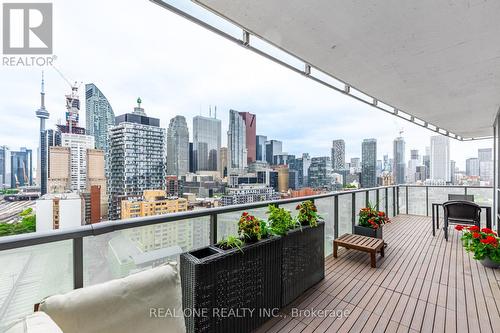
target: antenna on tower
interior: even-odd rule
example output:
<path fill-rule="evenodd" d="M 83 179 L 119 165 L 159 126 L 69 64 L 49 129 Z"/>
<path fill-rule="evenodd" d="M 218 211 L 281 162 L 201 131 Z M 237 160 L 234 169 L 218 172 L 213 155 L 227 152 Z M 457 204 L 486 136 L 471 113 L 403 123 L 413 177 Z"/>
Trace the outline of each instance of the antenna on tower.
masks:
<path fill-rule="evenodd" d="M 211 104 L 209 107 L 209 117 L 211 117 Z"/>
<path fill-rule="evenodd" d="M 399 136 L 402 137 L 402 135 L 404 132 L 404 128 L 400 128 L 399 132 Z"/>
<path fill-rule="evenodd" d="M 215 106 L 215 114 L 214 118 L 217 119 L 217 106 Z"/>

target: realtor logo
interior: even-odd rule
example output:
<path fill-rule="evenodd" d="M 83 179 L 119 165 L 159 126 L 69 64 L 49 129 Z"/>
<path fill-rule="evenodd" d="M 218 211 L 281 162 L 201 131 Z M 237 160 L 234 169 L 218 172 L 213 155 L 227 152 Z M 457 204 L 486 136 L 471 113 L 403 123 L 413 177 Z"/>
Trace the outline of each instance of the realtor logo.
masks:
<path fill-rule="evenodd" d="M 3 3 L 3 54 L 52 54 L 52 44 L 53 40 L 52 32 L 53 28 L 52 21 L 52 3 Z"/>

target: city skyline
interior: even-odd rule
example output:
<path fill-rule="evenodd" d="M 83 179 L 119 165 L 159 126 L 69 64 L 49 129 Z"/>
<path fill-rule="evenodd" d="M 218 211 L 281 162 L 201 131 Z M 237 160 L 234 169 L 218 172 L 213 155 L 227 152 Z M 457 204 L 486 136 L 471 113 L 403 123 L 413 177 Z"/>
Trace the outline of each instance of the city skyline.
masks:
<path fill-rule="evenodd" d="M 161 127 L 167 128 L 169 120 L 177 115 L 183 115 L 188 119 L 200 114 L 208 117 L 208 107 L 218 105 L 223 130 L 228 128 L 227 111 L 231 108 L 256 114 L 259 119 L 257 133 L 284 142 L 283 151 L 300 156 L 302 152 L 309 152 L 311 156 L 329 156 L 332 139 L 343 138 L 346 142 L 346 160 L 361 156 L 360 142 L 367 137 L 378 138 L 377 156 L 392 152 L 392 142 L 402 127 L 408 151 L 405 160 L 409 160 L 409 149 L 424 150 L 432 132 L 391 116 L 326 88 L 218 37 L 165 11 L 158 11 L 154 4 L 139 4 L 126 0 L 127 7 L 119 21 L 134 22 L 129 33 L 111 40 L 106 36 L 85 35 L 69 23 L 65 31 L 57 30 L 55 36 L 58 58 L 56 65 L 67 77 L 88 83 L 93 82 L 109 100 L 116 115 L 124 114 L 136 97 L 141 95 L 150 115 L 161 119 Z M 25 133 L 37 132 L 38 125 L 33 119 L 33 107 L 39 104 L 39 68 L 24 70 L 4 67 L 0 69 L 6 79 L 0 83 L 6 97 L 3 112 L 6 117 L 4 144 L 16 151 L 23 146 L 32 148 L 36 156 L 37 138 L 28 137 Z M 67 83 L 49 67 L 46 71 L 46 104 L 52 115 L 45 127 L 50 128 L 64 117 L 64 95 L 68 90 Z M 476 155 L 477 148 L 492 147 L 492 141 L 462 142 L 451 140 L 451 158 L 461 170 L 465 168 L 465 159 Z M 64 23 L 64 13 L 75 11 L 75 5 L 57 1 L 57 22 Z M 94 45 L 98 48 L 108 44 L 112 52 L 95 57 L 84 46 Z M 82 14 L 73 19 L 80 21 L 87 15 L 104 15 L 91 11 L 92 5 L 76 5 Z M 81 39 L 82 54 L 74 54 L 69 44 L 76 36 Z M 145 32 L 157 30 L 165 31 L 160 42 Z M 181 59 L 194 64 L 188 71 L 176 65 Z M 105 30 L 105 19 L 97 20 L 93 29 Z M 211 52 L 201 59 L 195 55 L 209 47 Z M 141 58 L 152 66 L 145 69 L 136 60 Z M 142 46 L 132 49 L 121 44 L 128 38 L 127 45 L 136 44 Z M 111 1 L 97 5 L 111 8 L 117 4 Z M 175 34 L 176 28 L 185 31 L 182 38 Z M 100 62 L 116 64 L 108 67 L 99 66 Z M 222 146 L 227 146 L 226 136 L 222 134 Z M 191 121 L 187 126 L 192 134 Z M 170 73 L 161 77 L 160 72 Z M 168 62 L 163 58 L 168 53 Z M 171 46 L 182 44 L 182 48 Z M 80 115 L 83 124 L 84 115 Z M 130 52 L 122 53 L 126 49 Z"/>

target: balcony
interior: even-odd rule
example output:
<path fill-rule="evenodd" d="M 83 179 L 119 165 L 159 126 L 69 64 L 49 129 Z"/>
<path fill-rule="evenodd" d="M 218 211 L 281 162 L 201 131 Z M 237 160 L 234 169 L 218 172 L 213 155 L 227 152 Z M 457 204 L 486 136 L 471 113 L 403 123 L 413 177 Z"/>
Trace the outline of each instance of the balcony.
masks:
<path fill-rule="evenodd" d="M 409 186 L 401 185 L 325 194 L 312 197 L 326 223 L 325 234 L 326 279 L 294 301 L 295 309 L 344 309 L 352 312 L 347 318 L 333 321 L 329 318 L 313 318 L 309 316 L 274 318 L 261 327 L 260 331 L 330 331 L 395 330 L 400 329 L 422 331 L 430 329 L 455 331 L 463 329 L 462 325 L 449 326 L 458 323 L 467 323 L 469 330 L 491 331 L 499 325 L 500 291 L 500 276 L 498 272 L 482 267 L 464 251 L 454 231 L 449 242 L 445 242 L 441 233 L 432 236 L 430 215 L 432 203 L 447 201 L 447 194 L 474 194 L 476 202 L 492 205 L 493 189 L 482 187 Z M 238 218 L 243 211 L 249 211 L 258 217 L 265 218 L 266 202 L 110 222 L 86 226 L 75 230 L 28 234 L 0 238 L 0 311 L 0 327 L 32 312 L 33 306 L 45 297 L 121 277 L 150 268 L 177 257 L 179 253 L 210 244 L 236 232 Z M 368 256 L 352 251 L 347 253 L 341 249 L 337 259 L 332 258 L 332 241 L 340 235 L 352 232 L 358 210 L 368 202 L 379 202 L 380 209 L 386 211 L 393 220 L 384 230 L 387 247 L 385 257 L 376 269 L 370 267 Z M 293 212 L 297 202 L 302 202 L 304 197 L 272 202 Z M 282 315 L 290 314 L 294 306 L 283 310 Z M 483 212 L 482 223 L 487 220 Z"/>

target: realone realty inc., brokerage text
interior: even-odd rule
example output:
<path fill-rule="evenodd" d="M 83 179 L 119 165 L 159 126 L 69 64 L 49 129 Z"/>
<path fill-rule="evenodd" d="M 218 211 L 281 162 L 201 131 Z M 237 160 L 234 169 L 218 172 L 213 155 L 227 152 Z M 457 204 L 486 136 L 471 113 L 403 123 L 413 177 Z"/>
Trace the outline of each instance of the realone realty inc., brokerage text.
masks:
<path fill-rule="evenodd" d="M 310 317 L 327 318 L 325 317 L 344 318 L 349 317 L 350 311 L 345 309 L 316 309 L 312 308 L 308 309 L 304 309 L 292 308 L 288 313 L 281 313 L 279 308 L 236 308 L 199 308 L 193 309 L 189 308 L 183 309 L 177 309 L 163 308 L 149 308 L 149 316 L 152 318 L 190 317 L 209 318 L 236 318 L 259 317 L 292 317 L 294 318 L 301 317 L 305 318 Z"/>

